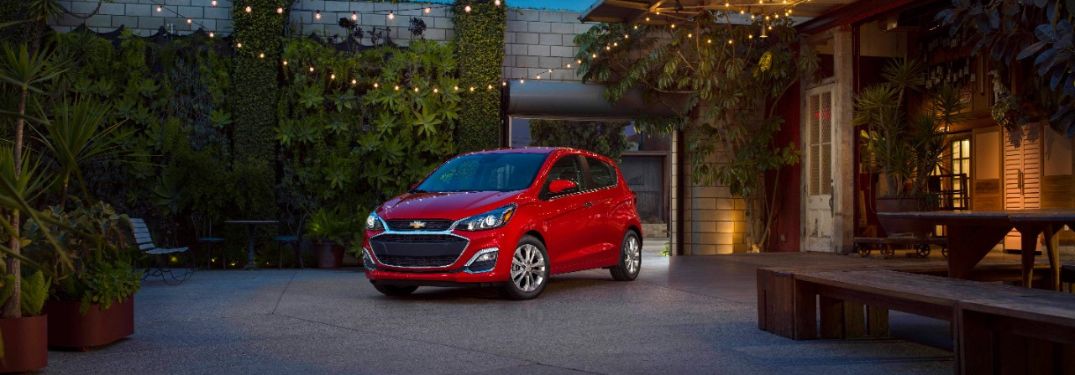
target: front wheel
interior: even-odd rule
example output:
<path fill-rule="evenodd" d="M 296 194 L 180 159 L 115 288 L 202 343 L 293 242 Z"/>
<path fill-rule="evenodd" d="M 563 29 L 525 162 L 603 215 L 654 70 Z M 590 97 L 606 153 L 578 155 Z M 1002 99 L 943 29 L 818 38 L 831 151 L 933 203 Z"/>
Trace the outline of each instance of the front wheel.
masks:
<path fill-rule="evenodd" d="M 532 236 L 526 236 L 521 239 L 514 251 L 511 259 L 510 280 L 501 287 L 502 294 L 507 298 L 515 300 L 523 300 L 535 298 L 543 291 L 547 283 L 549 274 L 547 253 L 545 247 L 541 241 Z"/>
<path fill-rule="evenodd" d="M 641 242 L 636 232 L 632 231 L 628 231 L 625 235 L 621 246 L 620 259 L 618 264 L 610 269 L 611 276 L 617 281 L 631 281 L 636 279 L 640 271 L 641 259 Z"/>
<path fill-rule="evenodd" d="M 372 283 L 375 289 L 386 296 L 393 297 L 399 297 L 408 295 L 412 293 L 419 288 L 416 286 L 384 285 L 376 283 Z"/>

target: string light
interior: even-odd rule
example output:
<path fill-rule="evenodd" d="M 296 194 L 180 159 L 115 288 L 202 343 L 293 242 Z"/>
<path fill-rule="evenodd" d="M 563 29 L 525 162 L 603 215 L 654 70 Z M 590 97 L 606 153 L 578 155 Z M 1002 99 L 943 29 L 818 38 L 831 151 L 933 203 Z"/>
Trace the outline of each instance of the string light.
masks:
<path fill-rule="evenodd" d="M 351 18 L 353 21 L 357 21 L 358 19 L 358 17 L 357 12 L 353 11 L 352 12 Z"/>
<path fill-rule="evenodd" d="M 351 82 L 352 85 L 357 85 L 357 79 L 352 79 Z"/>
<path fill-rule="evenodd" d="M 525 79 L 520 79 L 519 82 L 521 84 L 525 84 Z"/>
<path fill-rule="evenodd" d="M 218 5 L 218 1 L 216 0 L 212 0 L 211 2 L 211 6 L 216 7 Z"/>
<path fill-rule="evenodd" d="M 317 10 L 315 13 L 314 17 L 316 20 L 320 20 L 322 18 L 320 10 Z"/>
<path fill-rule="evenodd" d="M 242 44 L 241 42 L 237 42 L 236 47 L 241 49 L 242 48 Z"/>
<path fill-rule="evenodd" d="M 475 91 L 475 87 L 474 86 L 470 86 L 469 89 L 470 92 L 474 92 Z"/>
<path fill-rule="evenodd" d="M 252 11 L 252 7 L 248 5 L 244 9 L 246 13 L 251 13 Z"/>
<path fill-rule="evenodd" d="M 263 53 L 259 53 L 259 58 L 263 59 L 265 58 L 265 54 L 262 52 Z"/>
<path fill-rule="evenodd" d="M 387 15 L 387 19 L 389 20 L 393 20 L 395 19 L 395 15 L 394 12 L 390 11 Z"/>
<path fill-rule="evenodd" d="M 464 8 L 464 10 L 466 13 L 470 13 L 472 9 L 470 5 L 466 5 Z"/>
<path fill-rule="evenodd" d="M 309 70 L 311 73 L 315 71 L 315 69 L 312 65 L 311 67 L 310 65 Z"/>
<path fill-rule="evenodd" d="M 156 8 L 156 12 L 161 12 L 163 11 L 163 7 L 161 5 L 157 5 Z"/>
<path fill-rule="evenodd" d="M 439 93 L 439 89 L 438 88 L 434 88 L 433 91 L 434 95 L 435 94 Z"/>
<path fill-rule="evenodd" d="M 282 63 L 285 67 L 286 66 L 288 65 L 288 61 L 287 60 L 283 60 Z"/>
<path fill-rule="evenodd" d="M 336 76 L 334 73 L 330 75 L 330 80 L 335 80 Z"/>
<path fill-rule="evenodd" d="M 416 87 L 412 90 L 416 93 L 420 92 L 419 91 L 419 88 L 417 87 Z"/>
<path fill-rule="evenodd" d="M 423 13 L 428 15 L 429 14 L 431 13 L 431 9 L 430 7 L 426 7 L 423 9 Z"/>
<path fill-rule="evenodd" d="M 399 91 L 400 90 L 400 86 L 399 85 L 395 85 L 394 88 L 395 91 Z"/>
<path fill-rule="evenodd" d="M 499 7 L 501 4 L 501 0 L 495 0 L 494 3 L 495 6 Z"/>
<path fill-rule="evenodd" d="M 379 84 L 375 82 L 373 85 L 373 86 L 375 89 L 379 88 Z"/>
<path fill-rule="evenodd" d="M 193 19 L 188 18 L 186 21 L 188 25 L 194 24 L 193 23 Z"/>
<path fill-rule="evenodd" d="M 284 9 L 282 7 L 278 7 L 276 10 L 276 11 L 278 14 L 282 14 L 284 13 Z"/>
<path fill-rule="evenodd" d="M 213 32 L 209 32 L 208 34 L 209 38 L 213 38 L 215 37 L 215 33 Z"/>

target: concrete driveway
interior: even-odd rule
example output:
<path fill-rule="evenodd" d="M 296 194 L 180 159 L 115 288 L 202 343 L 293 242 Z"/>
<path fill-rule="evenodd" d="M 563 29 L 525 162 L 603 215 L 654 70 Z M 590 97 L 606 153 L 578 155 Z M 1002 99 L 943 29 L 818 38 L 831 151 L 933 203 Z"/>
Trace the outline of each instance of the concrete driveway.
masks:
<path fill-rule="evenodd" d="M 136 299 L 136 334 L 129 339 L 91 353 L 51 352 L 48 373 L 143 373 L 216 374 L 220 373 L 478 374 L 717 374 L 766 373 L 793 374 L 952 373 L 952 352 L 901 340 L 793 341 L 757 330 L 753 264 L 730 257 L 661 257 L 653 255 L 660 246 L 649 246 L 640 278 L 634 282 L 613 282 L 605 269 L 554 277 L 544 294 L 536 300 L 517 302 L 501 300 L 492 289 L 422 288 L 409 298 L 389 299 L 376 292 L 358 270 L 317 270 L 201 271 L 179 287 L 148 281 Z M 944 331 L 944 327 L 926 324 L 917 329 Z"/>

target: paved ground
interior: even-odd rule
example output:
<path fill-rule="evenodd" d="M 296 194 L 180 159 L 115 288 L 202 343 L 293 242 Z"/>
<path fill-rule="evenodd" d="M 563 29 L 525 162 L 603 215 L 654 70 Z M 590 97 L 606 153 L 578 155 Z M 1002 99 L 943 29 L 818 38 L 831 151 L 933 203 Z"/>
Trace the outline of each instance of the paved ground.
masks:
<path fill-rule="evenodd" d="M 756 329 L 754 271 L 759 263 L 817 261 L 821 255 L 797 254 L 779 257 L 752 255 L 666 258 L 653 255 L 656 245 L 644 259 L 642 275 L 637 282 L 613 282 L 605 270 L 583 272 L 554 278 L 542 297 L 537 300 L 518 302 L 500 300 L 492 290 L 472 289 L 422 288 L 412 298 L 388 299 L 377 293 L 357 270 L 328 271 L 312 270 L 211 271 L 197 273 L 180 287 L 148 282 L 136 298 L 136 335 L 118 344 L 90 353 L 51 352 L 48 373 L 289 373 L 436 374 L 705 374 L 772 373 L 789 374 L 952 373 L 951 351 L 904 340 L 792 341 Z M 946 326 L 931 321 L 894 315 L 893 332 L 912 332 L 922 341 L 946 345 Z"/>

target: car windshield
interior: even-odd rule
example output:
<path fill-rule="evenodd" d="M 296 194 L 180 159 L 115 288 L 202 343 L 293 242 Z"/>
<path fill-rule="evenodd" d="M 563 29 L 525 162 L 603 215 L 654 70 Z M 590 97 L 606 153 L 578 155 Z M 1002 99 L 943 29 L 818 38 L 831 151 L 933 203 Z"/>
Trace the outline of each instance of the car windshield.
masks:
<path fill-rule="evenodd" d="M 513 191 L 525 189 L 531 185 L 539 169 L 546 159 L 547 154 L 525 153 L 486 153 L 460 156 L 449 161 L 443 165 L 412 191 L 417 192 L 449 192 L 472 191 Z"/>

